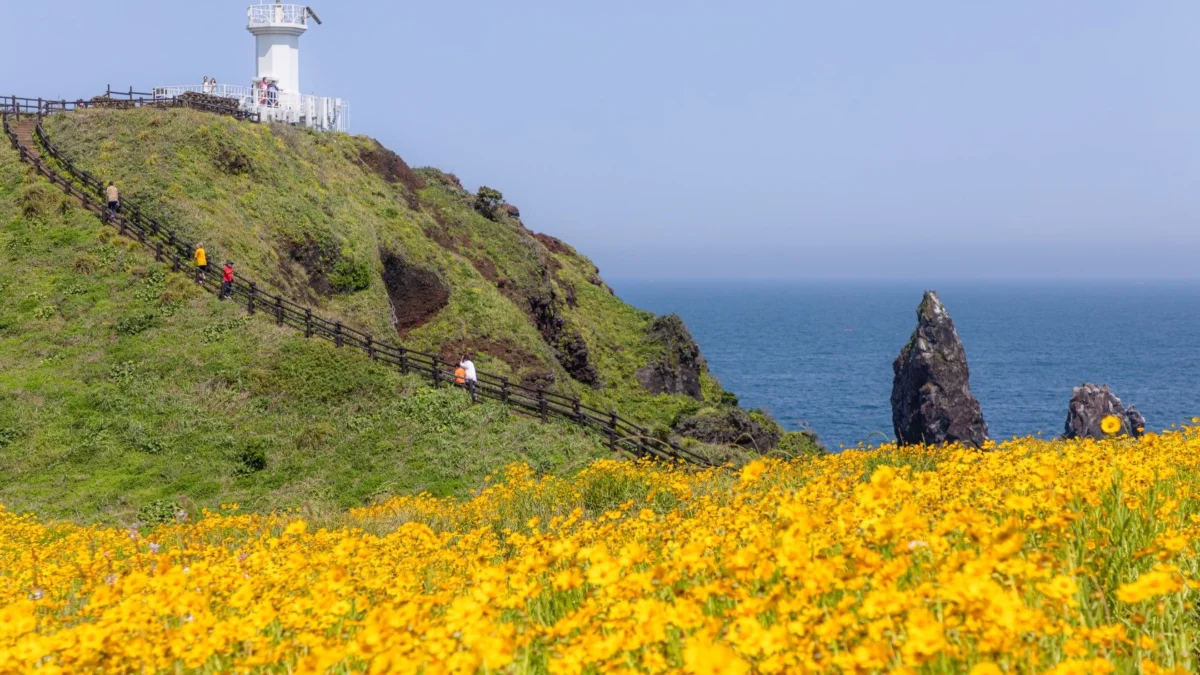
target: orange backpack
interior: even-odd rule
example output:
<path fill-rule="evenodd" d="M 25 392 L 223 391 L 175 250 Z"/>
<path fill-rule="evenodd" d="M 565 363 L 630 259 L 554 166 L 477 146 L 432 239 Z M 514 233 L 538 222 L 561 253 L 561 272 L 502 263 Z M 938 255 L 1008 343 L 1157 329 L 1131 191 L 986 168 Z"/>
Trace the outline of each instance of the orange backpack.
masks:
<path fill-rule="evenodd" d="M 466 380 L 466 370 L 460 366 L 455 369 L 454 373 L 455 377 L 455 383 L 459 385 L 465 384 Z"/>

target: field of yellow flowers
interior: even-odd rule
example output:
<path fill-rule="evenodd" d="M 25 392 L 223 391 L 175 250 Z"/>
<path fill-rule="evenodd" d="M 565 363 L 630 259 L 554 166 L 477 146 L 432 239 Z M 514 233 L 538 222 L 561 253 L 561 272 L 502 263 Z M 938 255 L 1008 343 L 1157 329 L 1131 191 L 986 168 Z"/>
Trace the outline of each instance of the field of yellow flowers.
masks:
<path fill-rule="evenodd" d="M 0 672 L 426 672 L 598 673 L 605 672 L 778 673 L 1186 673 L 1200 666 L 1195 594 L 1200 585 L 1196 548 L 1200 533 L 1200 427 L 1143 437 L 1081 442 L 1013 440 L 994 451 L 885 448 L 796 461 L 759 460 L 740 468 L 698 472 L 658 465 L 604 460 L 572 478 L 538 477 L 525 467 L 512 467 L 469 501 L 403 497 L 323 522 L 306 522 L 299 514 L 253 515 L 229 508 L 148 530 L 50 523 L 0 510 Z"/>

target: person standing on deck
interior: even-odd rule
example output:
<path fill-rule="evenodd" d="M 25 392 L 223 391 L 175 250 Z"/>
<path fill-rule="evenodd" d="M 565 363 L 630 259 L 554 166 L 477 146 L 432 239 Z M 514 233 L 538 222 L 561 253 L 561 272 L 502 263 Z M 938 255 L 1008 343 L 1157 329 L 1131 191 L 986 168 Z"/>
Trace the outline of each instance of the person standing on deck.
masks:
<path fill-rule="evenodd" d="M 111 180 L 106 190 L 107 203 L 110 214 L 115 216 L 120 210 L 120 195 L 119 191 L 115 186 Z"/>
<path fill-rule="evenodd" d="M 473 403 L 477 401 L 477 375 L 475 365 L 468 355 L 464 355 L 459 365 L 464 372 L 464 378 Z"/>
<path fill-rule="evenodd" d="M 197 272 L 196 279 L 197 283 L 203 284 L 206 279 L 206 275 L 208 268 L 206 253 L 203 247 L 203 242 L 198 242 L 194 254 L 194 260 Z"/>
<path fill-rule="evenodd" d="M 224 299 L 231 296 L 232 292 L 232 286 L 234 278 L 234 264 L 228 260 L 223 268 L 222 285 L 221 292 L 219 299 Z"/>
<path fill-rule="evenodd" d="M 204 94 L 211 94 L 213 90 L 213 82 L 208 76 L 204 76 L 202 90 Z"/>

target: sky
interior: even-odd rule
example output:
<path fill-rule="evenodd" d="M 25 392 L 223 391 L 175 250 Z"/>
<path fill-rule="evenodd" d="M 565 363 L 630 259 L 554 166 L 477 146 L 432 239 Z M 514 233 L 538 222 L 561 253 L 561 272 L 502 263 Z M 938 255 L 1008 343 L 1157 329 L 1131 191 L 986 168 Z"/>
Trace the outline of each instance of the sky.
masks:
<path fill-rule="evenodd" d="M 301 80 L 305 92 L 346 98 L 352 103 L 352 131 L 377 138 L 415 166 L 431 165 L 457 174 L 468 188 L 490 185 L 519 207 L 527 227 L 563 238 L 595 261 L 607 277 L 706 278 L 1200 278 L 1200 3 L 1172 0 L 1141 3 L 1114 0 L 876 3 L 766 1 L 453 2 L 313 1 L 323 21 L 301 39 Z M 3 79 L 17 95 L 77 98 L 117 87 L 196 83 L 206 74 L 224 83 L 248 83 L 254 74 L 254 41 L 245 30 L 246 0 L 82 2 L 5 2 L 0 18 L 11 29 L 0 43 Z"/>

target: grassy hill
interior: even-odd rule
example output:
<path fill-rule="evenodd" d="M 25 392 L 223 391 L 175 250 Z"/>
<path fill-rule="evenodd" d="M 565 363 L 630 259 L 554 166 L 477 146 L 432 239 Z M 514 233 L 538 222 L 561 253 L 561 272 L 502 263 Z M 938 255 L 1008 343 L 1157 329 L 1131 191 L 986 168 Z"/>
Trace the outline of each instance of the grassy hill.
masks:
<path fill-rule="evenodd" d="M 667 370 L 654 388 L 683 392 L 673 376 L 679 360 L 671 350 L 673 339 L 656 334 L 654 315 L 624 304 L 602 281 L 595 266 L 562 241 L 528 231 L 510 205 L 465 191 L 454 176 L 432 169 L 411 170 L 402 159 L 369 138 L 316 133 L 296 128 L 249 124 L 192 110 L 142 110 L 130 111 L 97 110 L 50 118 L 46 126 L 53 140 L 96 175 L 116 181 L 126 194 L 191 238 L 204 240 L 215 259 L 232 258 L 244 273 L 288 297 L 309 303 L 377 336 L 452 358 L 467 350 L 478 354 L 479 367 L 528 382 L 551 383 L 596 405 L 616 407 L 647 422 L 669 424 L 697 407 L 695 398 L 684 395 L 657 396 L 640 382 L 637 371 Z M 721 387 L 700 367 L 689 392 L 710 402 L 723 400 Z"/>
<path fill-rule="evenodd" d="M 356 505 L 376 496 L 428 490 L 437 494 L 464 494 L 480 484 L 485 474 L 510 461 L 526 461 L 543 471 L 566 472 L 608 453 L 601 442 L 568 425 L 543 425 L 494 405 L 470 406 L 464 392 L 431 389 L 361 357 L 239 313 L 231 303 L 221 303 L 180 274 L 170 274 L 141 249 L 69 202 L 55 189 L 33 176 L 6 144 L 0 151 L 0 400 L 0 502 L 13 510 L 32 509 L 48 516 L 126 521 L 159 517 L 181 498 L 202 506 L 237 501 L 252 509 L 268 509 L 305 503 L 314 508 Z"/>
<path fill-rule="evenodd" d="M 426 491 L 440 495 L 465 494 L 497 467 L 521 460 L 544 472 L 569 472 L 607 453 L 602 440 L 568 425 L 542 425 L 491 404 L 472 407 L 461 392 L 428 389 L 422 382 L 263 321 L 251 320 L 163 266 L 20 165 L 15 151 L 0 150 L 0 448 L 0 504 L 54 516 L 144 521 L 169 513 L 181 501 L 203 506 L 235 501 L 259 511 L 304 503 L 312 508 L 353 506 L 378 496 Z M 428 168 L 414 170 L 372 139 L 245 123 L 195 110 L 91 110 L 45 120 L 51 139 L 92 173 L 121 185 L 124 195 L 192 241 L 204 241 L 211 262 L 234 259 L 245 277 L 389 342 L 440 353 L 448 360 L 473 352 L 481 368 L 529 384 L 547 384 L 669 435 L 794 453 L 814 450 L 814 438 L 785 433 L 765 414 L 742 411 L 708 372 L 699 349 L 677 317 L 657 317 L 623 303 L 601 279 L 595 266 L 564 242 L 526 229 L 517 210 L 488 188 L 469 194 L 452 175 Z"/>

